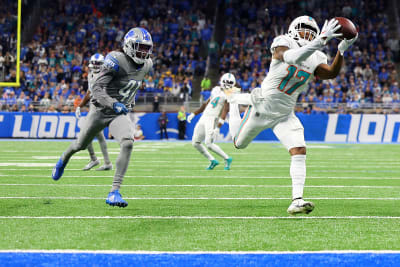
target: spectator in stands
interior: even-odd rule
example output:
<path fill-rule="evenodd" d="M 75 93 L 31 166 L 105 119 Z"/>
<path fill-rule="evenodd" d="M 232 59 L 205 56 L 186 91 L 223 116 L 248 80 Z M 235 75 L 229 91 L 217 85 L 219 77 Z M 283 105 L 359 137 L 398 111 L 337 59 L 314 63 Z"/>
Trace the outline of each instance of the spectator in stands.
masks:
<path fill-rule="evenodd" d="M 157 95 L 155 95 L 153 99 L 153 112 L 159 112 L 159 96 Z"/>
<path fill-rule="evenodd" d="M 211 88 L 211 82 L 210 78 L 206 75 L 205 75 L 201 82 L 201 89 L 202 91 L 206 90 L 210 90 Z"/>

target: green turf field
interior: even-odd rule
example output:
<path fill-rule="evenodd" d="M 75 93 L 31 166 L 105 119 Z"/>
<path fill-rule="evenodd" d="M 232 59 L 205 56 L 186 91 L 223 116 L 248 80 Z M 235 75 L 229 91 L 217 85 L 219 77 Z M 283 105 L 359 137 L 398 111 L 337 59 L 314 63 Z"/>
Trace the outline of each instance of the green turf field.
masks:
<path fill-rule="evenodd" d="M 89 158 L 86 150 L 75 155 L 67 167 L 63 177 L 56 183 L 51 178 L 52 167 L 69 142 L 26 142 L 1 141 L 0 149 L 0 249 L 59 249 L 114 250 L 189 251 L 233 251 L 394 250 L 400 250 L 400 145 L 310 144 L 308 148 L 305 199 L 312 200 L 317 206 L 311 214 L 293 217 L 285 213 L 291 198 L 291 180 L 289 176 L 290 156 L 280 144 L 270 143 L 252 143 L 246 150 L 235 150 L 232 144 L 224 143 L 220 144 L 234 159 L 231 171 L 223 171 L 223 163 L 211 171 L 204 170 L 208 163 L 189 143 L 161 142 L 136 142 L 130 166 L 120 192 L 130 205 L 126 209 L 108 206 L 104 203 L 112 181 L 113 172 L 81 171 Z M 111 142 L 108 147 L 114 164 L 119 150 L 118 143 Z M 99 146 L 95 142 L 95 149 L 101 157 Z"/>

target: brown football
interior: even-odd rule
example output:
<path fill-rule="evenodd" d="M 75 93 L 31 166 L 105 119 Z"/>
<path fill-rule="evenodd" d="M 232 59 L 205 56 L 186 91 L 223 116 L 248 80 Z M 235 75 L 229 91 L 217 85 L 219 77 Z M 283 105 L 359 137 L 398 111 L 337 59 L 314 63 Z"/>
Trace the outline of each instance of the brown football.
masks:
<path fill-rule="evenodd" d="M 353 38 L 357 35 L 357 31 L 358 32 L 356 27 L 352 21 L 346 18 L 342 17 L 335 17 L 338 21 L 341 26 L 341 28 L 337 31 L 343 34 L 340 38 L 339 36 L 338 39 L 342 39 L 345 38 L 348 40 Z"/>

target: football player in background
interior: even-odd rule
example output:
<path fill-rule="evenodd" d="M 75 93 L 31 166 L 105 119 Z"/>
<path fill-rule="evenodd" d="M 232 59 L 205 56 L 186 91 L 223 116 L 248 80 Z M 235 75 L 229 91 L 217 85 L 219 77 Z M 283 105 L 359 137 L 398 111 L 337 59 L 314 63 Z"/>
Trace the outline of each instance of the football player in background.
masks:
<path fill-rule="evenodd" d="M 92 85 L 96 75 L 100 72 L 100 69 L 104 62 L 104 56 L 100 54 L 96 53 L 90 58 L 89 63 L 88 88 L 87 92 L 80 104 L 76 109 L 75 113 L 76 117 L 79 121 L 78 122 L 79 127 L 82 128 L 85 122 L 86 118 L 87 117 L 81 118 L 81 109 L 90 101 L 91 95 Z M 112 164 L 109 158 L 106 141 L 102 130 L 96 136 L 98 140 L 103 155 L 104 161 L 104 165 L 98 168 L 97 170 L 100 171 L 108 170 L 112 170 Z M 100 162 L 97 158 L 94 151 L 93 147 L 92 142 L 87 146 L 91 161 L 82 169 L 85 171 L 89 170 L 96 166 L 100 164 Z"/>
<path fill-rule="evenodd" d="M 76 140 L 71 143 L 71 144 L 63 154 L 53 169 L 52 178 L 56 180 L 60 179 L 63 174 L 65 168 L 72 155 L 81 150 L 85 149 L 98 133 L 108 126 L 111 134 L 120 143 L 120 152 L 116 162 L 116 168 L 111 190 L 105 202 L 112 206 L 126 207 L 128 204 L 122 197 L 119 191 L 124 176 L 127 170 L 133 146 L 134 131 L 132 122 L 127 114 L 134 103 L 134 99 L 137 91 L 140 87 L 145 76 L 150 70 L 153 64 L 150 56 L 152 52 L 153 44 L 151 36 L 149 32 L 142 28 L 133 28 L 126 33 L 123 42 L 123 52 L 112 51 L 106 57 L 100 72 L 95 78 L 92 87 L 92 95 L 90 108 L 87 118 L 87 122 L 81 130 Z"/>
<path fill-rule="evenodd" d="M 203 112 L 203 114 L 195 127 L 192 139 L 192 145 L 211 162 L 206 169 L 211 170 L 215 168 L 219 163 L 207 150 L 207 148 L 223 158 L 225 162 L 224 170 L 230 170 L 232 160 L 219 146 L 214 143 L 216 137 L 219 132 L 220 128 L 224 123 L 229 108 L 224 91 L 234 88 L 236 81 L 234 75 L 227 73 L 220 78 L 220 86 L 215 86 L 212 90 L 209 98 L 200 108 L 189 115 L 186 122 L 190 123 L 195 116 Z M 204 141 L 206 148 L 201 142 Z"/>
<path fill-rule="evenodd" d="M 335 18 L 325 22 L 321 34 L 318 25 L 314 19 L 308 16 L 302 16 L 297 18 L 291 23 L 287 34 L 276 37 L 271 46 L 272 59 L 268 76 L 263 80 L 261 88 L 254 88 L 250 94 L 238 94 L 231 92 L 227 92 L 230 105 L 230 117 L 229 121 L 230 131 L 233 138 L 234 146 L 239 149 L 245 148 L 264 129 L 271 128 L 277 137 L 289 152 L 291 156 L 290 173 L 292 180 L 292 202 L 287 211 L 289 214 L 310 213 L 314 208 L 314 203 L 303 200 L 303 191 L 306 175 L 306 147 L 304 137 L 304 129 L 301 123 L 294 113 L 294 107 L 300 93 L 307 89 L 307 83 L 317 76 L 321 79 L 333 79 L 339 74 L 343 61 L 343 54 L 356 40 L 358 36 L 350 40 L 343 39 L 338 46 L 338 51 L 331 65 L 327 65 L 327 56 L 319 50 L 332 38 L 340 37 L 342 33 L 335 33 L 341 27 Z M 249 105 L 242 121 L 238 110 L 238 104 Z"/>

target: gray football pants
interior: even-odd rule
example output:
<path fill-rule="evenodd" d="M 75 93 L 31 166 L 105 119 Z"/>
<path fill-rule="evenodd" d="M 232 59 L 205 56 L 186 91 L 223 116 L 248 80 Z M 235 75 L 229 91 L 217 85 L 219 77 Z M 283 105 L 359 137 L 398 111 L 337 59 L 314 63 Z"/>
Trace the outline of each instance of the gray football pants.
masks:
<path fill-rule="evenodd" d="M 86 123 L 82 126 L 77 138 L 74 140 L 63 154 L 61 158 L 66 166 L 72 155 L 81 150 L 86 149 L 96 135 L 106 127 L 108 126 L 111 134 L 120 144 L 120 153 L 116 161 L 116 168 L 113 183 L 112 191 L 119 189 L 120 185 L 122 184 L 123 178 L 127 170 L 133 146 L 133 141 L 134 133 L 133 124 L 128 115 L 107 115 L 100 111 L 96 110 L 96 107 L 92 106 L 91 107 L 86 119 Z"/>
<path fill-rule="evenodd" d="M 105 165 L 110 165 L 111 163 L 107 149 L 107 145 L 106 140 L 104 136 L 103 131 L 100 131 L 96 136 L 98 140 L 103 156 Z M 91 160 L 96 162 L 97 158 L 95 154 L 92 142 L 87 147 Z"/>

